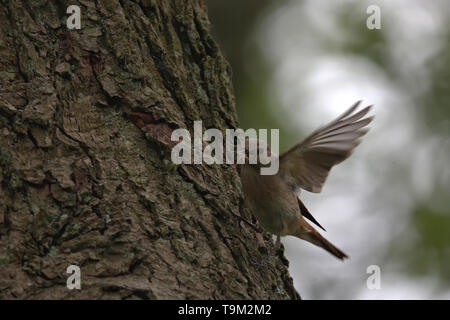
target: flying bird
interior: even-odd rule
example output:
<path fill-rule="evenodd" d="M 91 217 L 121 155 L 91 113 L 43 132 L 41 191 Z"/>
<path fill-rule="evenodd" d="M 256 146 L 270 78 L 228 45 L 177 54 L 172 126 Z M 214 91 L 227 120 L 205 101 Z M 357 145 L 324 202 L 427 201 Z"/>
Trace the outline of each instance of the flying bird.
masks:
<path fill-rule="evenodd" d="M 280 248 L 280 237 L 290 235 L 310 242 L 326 250 L 336 257 L 342 260 L 349 257 L 347 255 L 323 237 L 306 219 L 326 231 L 312 215 L 300 199 L 300 191 L 304 190 L 314 193 L 320 193 L 332 167 L 348 158 L 360 142 L 360 138 L 368 132 L 367 125 L 373 120 L 373 116 L 366 117 L 372 106 L 366 107 L 356 113 L 361 101 L 358 101 L 346 111 L 336 119 L 316 130 L 303 141 L 281 155 L 279 159 L 279 172 L 274 175 L 260 175 L 261 164 L 250 164 L 246 161 L 241 170 L 240 175 L 246 202 L 261 226 L 267 231 L 277 236 L 275 248 Z"/>

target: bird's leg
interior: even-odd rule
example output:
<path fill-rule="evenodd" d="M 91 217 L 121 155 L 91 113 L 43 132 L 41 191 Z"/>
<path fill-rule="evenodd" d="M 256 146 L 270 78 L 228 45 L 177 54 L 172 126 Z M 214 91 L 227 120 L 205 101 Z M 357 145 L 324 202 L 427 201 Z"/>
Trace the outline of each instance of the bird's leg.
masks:
<path fill-rule="evenodd" d="M 258 246 L 262 248 L 263 247 L 265 247 L 264 240 L 262 234 L 263 233 L 258 232 L 257 231 L 256 236 L 258 242 Z"/>
<path fill-rule="evenodd" d="M 275 250 L 279 250 L 280 248 L 281 243 L 280 234 L 277 234 L 277 238 L 275 244 Z"/>
<path fill-rule="evenodd" d="M 259 226 L 258 222 L 256 220 L 256 224 L 254 224 L 251 222 L 241 217 L 243 221 L 253 229 L 256 231 L 255 235 L 257 239 L 258 246 L 259 248 L 264 250 L 265 246 L 264 239 L 263 240 L 262 230 Z"/>
<path fill-rule="evenodd" d="M 256 224 L 253 223 L 247 220 L 247 219 L 240 215 L 233 213 L 233 215 L 235 215 L 237 217 L 243 222 L 249 226 L 256 232 L 256 236 L 258 244 L 258 246 L 260 249 L 261 250 L 266 250 L 262 233 L 262 229 L 259 226 L 258 222 L 256 220 Z"/>
<path fill-rule="evenodd" d="M 255 236 L 256 236 L 259 249 L 262 252 L 266 251 L 266 247 L 264 241 L 262 232 L 264 231 L 259 227 L 258 219 L 257 221 L 253 215 L 253 220 L 255 221 L 252 225 L 252 226 L 256 232 Z"/>
<path fill-rule="evenodd" d="M 249 221 L 245 218 L 242 216 L 238 215 L 234 213 L 232 214 L 234 215 L 244 222 L 246 224 L 249 226 L 258 233 L 260 233 L 261 234 L 262 232 L 261 228 L 257 225 L 256 225 Z"/>
<path fill-rule="evenodd" d="M 281 238 L 280 234 L 276 234 L 277 238 L 276 237 L 276 241 L 274 245 L 270 251 L 270 254 L 275 256 L 279 252 L 281 245 Z"/>

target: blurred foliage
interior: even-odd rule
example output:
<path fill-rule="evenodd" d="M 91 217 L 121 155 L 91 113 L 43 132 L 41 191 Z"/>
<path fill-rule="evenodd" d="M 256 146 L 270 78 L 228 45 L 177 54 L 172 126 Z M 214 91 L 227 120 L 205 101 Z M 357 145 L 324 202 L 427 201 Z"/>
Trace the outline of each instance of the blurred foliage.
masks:
<path fill-rule="evenodd" d="M 208 3 L 209 16 L 212 23 L 212 30 L 233 70 L 233 81 L 240 126 L 245 129 L 250 128 L 280 128 L 280 150 L 286 149 L 290 132 L 272 115 L 278 104 L 276 94 L 272 89 L 272 67 L 262 54 L 260 45 L 254 40 L 254 34 L 262 18 L 268 13 L 274 11 L 286 1 L 284 0 L 248 0 L 244 1 L 236 0 L 225 1 L 215 0 Z"/>
<path fill-rule="evenodd" d="M 412 273 L 421 275 L 432 274 L 448 281 L 450 280 L 450 212 L 437 212 L 425 205 L 416 207 L 412 214 L 412 221 L 418 232 L 418 236 L 409 247 L 409 249 L 405 250 L 406 255 L 404 258 L 409 269 Z"/>
<path fill-rule="evenodd" d="M 431 87 L 425 96 L 422 103 L 423 109 L 423 116 L 425 117 L 428 128 L 438 133 L 447 135 L 450 139 L 450 27 L 447 31 L 445 39 L 445 45 L 436 57 L 433 58 L 429 63 L 429 69 L 432 75 Z"/>
<path fill-rule="evenodd" d="M 346 36 L 344 40 L 337 43 L 335 41 L 333 46 L 328 45 L 333 43 L 333 36 L 331 33 L 327 42 L 323 47 L 328 48 L 330 52 L 337 52 L 341 51 L 346 54 L 361 55 L 388 71 L 391 68 L 386 68 L 389 64 L 386 51 L 387 41 L 383 32 L 375 32 L 367 28 L 361 28 L 360 26 L 365 25 L 366 16 L 359 14 L 361 11 L 361 6 L 356 6 L 352 3 L 348 3 L 342 6 L 340 10 L 336 13 L 338 18 L 339 24 L 345 32 Z"/>

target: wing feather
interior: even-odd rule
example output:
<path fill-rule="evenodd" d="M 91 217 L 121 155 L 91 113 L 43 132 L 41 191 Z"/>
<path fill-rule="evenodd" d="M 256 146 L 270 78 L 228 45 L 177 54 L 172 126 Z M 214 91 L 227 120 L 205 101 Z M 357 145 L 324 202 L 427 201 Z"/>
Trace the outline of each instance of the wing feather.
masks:
<path fill-rule="evenodd" d="M 367 125 L 373 120 L 373 116 L 369 117 L 365 117 L 370 110 L 372 106 L 369 106 L 355 113 L 354 112 L 362 101 L 358 101 L 341 115 L 336 119 L 315 131 L 302 142 L 281 155 L 280 160 L 280 175 L 296 190 L 299 188 L 316 193 L 320 192 L 328 176 L 329 172 L 333 166 L 343 161 L 350 156 L 355 148 L 359 145 L 361 137 L 365 135 L 368 131 Z"/>

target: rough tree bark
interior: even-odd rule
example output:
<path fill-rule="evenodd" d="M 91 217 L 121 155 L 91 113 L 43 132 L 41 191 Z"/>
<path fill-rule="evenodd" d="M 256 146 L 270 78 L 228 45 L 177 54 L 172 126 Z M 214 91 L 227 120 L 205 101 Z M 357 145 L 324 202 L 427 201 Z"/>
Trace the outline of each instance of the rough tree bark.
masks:
<path fill-rule="evenodd" d="M 0 298 L 37 299 L 72 298 L 98 299 L 151 298 L 165 299 L 230 298 L 288 299 L 299 298 L 288 272 L 286 258 L 259 253 L 253 230 L 239 222 L 235 215 L 249 215 L 244 207 L 239 177 L 235 166 L 175 165 L 170 161 L 170 134 L 175 127 L 192 129 L 194 120 L 202 120 L 205 128 L 238 128 L 232 91 L 230 68 L 211 37 L 204 1 L 112 0 L 89 1 L 1 0 L 0 13 Z M 68 31 L 66 8 L 73 4 L 80 4 L 82 29 Z M 81 290 L 68 290 L 66 269 L 71 263 L 81 267 Z"/>

